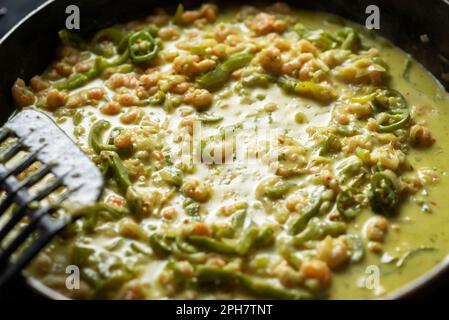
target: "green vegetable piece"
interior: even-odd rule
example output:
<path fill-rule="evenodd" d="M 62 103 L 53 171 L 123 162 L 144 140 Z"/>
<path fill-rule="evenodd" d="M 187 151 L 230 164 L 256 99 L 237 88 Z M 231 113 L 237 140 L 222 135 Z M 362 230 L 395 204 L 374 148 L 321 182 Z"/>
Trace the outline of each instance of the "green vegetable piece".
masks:
<path fill-rule="evenodd" d="M 295 235 L 304 230 L 310 221 L 314 216 L 318 215 L 323 201 L 321 196 L 321 192 L 319 193 L 315 193 L 312 197 L 312 201 L 302 211 L 301 215 L 292 225 L 289 231 L 290 235 Z"/>
<path fill-rule="evenodd" d="M 196 82 L 206 89 L 214 90 L 224 85 L 229 79 L 232 72 L 236 70 L 244 67 L 250 63 L 254 57 L 254 54 L 244 53 L 230 57 L 222 63 L 217 65 L 213 70 L 206 73 L 196 78 Z"/>
<path fill-rule="evenodd" d="M 347 27 L 337 31 L 336 35 L 341 39 L 341 49 L 347 50 L 351 50 L 353 51 L 359 49 L 361 46 L 360 38 L 357 32 L 353 29 L 349 27 Z"/>
<path fill-rule="evenodd" d="M 312 43 L 317 47 L 322 50 L 327 50 L 335 48 L 340 44 L 340 41 L 335 37 L 328 32 L 320 29 L 316 30 L 307 31 L 304 35 L 306 39 Z"/>
<path fill-rule="evenodd" d="M 313 82 L 307 81 L 300 81 L 290 76 L 285 76 L 285 75 L 278 78 L 277 83 L 280 88 L 285 92 L 290 94 L 294 94 L 315 100 L 321 103 L 328 103 L 335 100 L 336 96 L 335 92 L 330 88 Z"/>
<path fill-rule="evenodd" d="M 173 22 L 176 24 L 181 25 L 183 21 L 182 20 L 182 16 L 184 12 L 184 7 L 182 3 L 179 3 L 176 10 L 175 14 L 173 18 Z"/>
<path fill-rule="evenodd" d="M 293 243 L 298 246 L 303 246 L 306 241 L 313 240 L 318 240 L 322 239 L 326 236 L 329 235 L 334 237 L 342 234 L 346 231 L 347 227 L 345 223 L 341 222 L 335 222 L 324 220 L 314 217 L 309 222 L 306 228 L 300 233 L 293 238 Z"/>
<path fill-rule="evenodd" d="M 255 296 L 270 299 L 287 299 L 292 300 L 307 299 L 311 298 L 310 294 L 303 291 L 295 290 L 288 290 L 261 280 L 258 280 L 234 271 L 226 270 L 214 267 L 206 266 L 198 266 L 196 272 L 197 277 L 200 285 L 212 285 L 217 288 L 228 286 L 233 286 Z"/>
<path fill-rule="evenodd" d="M 153 233 L 149 238 L 149 243 L 152 249 L 154 254 L 159 257 L 165 257 L 169 256 L 172 252 L 172 250 L 170 246 L 164 241 L 163 237 L 159 234 Z"/>
<path fill-rule="evenodd" d="M 142 198 L 135 188 L 131 186 L 127 188 L 126 192 L 126 196 L 127 204 L 132 213 L 138 213 L 142 212 L 143 206 L 144 204 Z"/>
<path fill-rule="evenodd" d="M 349 188 L 349 189 L 341 191 L 338 195 L 336 200 L 336 204 L 338 212 L 346 219 L 351 220 L 355 218 L 361 210 L 363 198 L 361 197 L 361 193 L 353 188 Z"/>
<path fill-rule="evenodd" d="M 201 205 L 198 203 L 190 199 L 188 199 L 183 202 L 183 207 L 187 215 L 194 217 L 199 217 L 200 215 L 200 211 Z"/>
<path fill-rule="evenodd" d="M 164 91 L 160 90 L 159 91 L 154 94 L 154 95 L 147 99 L 140 101 L 140 105 L 143 106 L 148 106 L 146 105 L 155 106 L 162 106 L 164 103 L 166 99 L 166 94 Z"/>
<path fill-rule="evenodd" d="M 271 186 L 267 186 L 265 190 L 265 195 L 269 197 L 270 199 L 274 200 L 279 199 L 288 193 L 290 189 L 294 186 L 294 184 L 290 182 L 286 182 L 278 181 L 278 182 Z"/>
<path fill-rule="evenodd" d="M 334 151 L 340 146 L 340 142 L 338 137 L 335 135 L 332 134 L 327 137 L 327 138 L 322 144 L 321 148 L 320 146 L 319 154 L 320 156 L 324 156 L 327 155 L 333 151 Z"/>
<path fill-rule="evenodd" d="M 109 167 L 112 172 L 115 181 L 123 194 L 127 194 L 128 188 L 131 187 L 131 182 L 129 178 L 128 171 L 122 162 L 119 156 L 116 152 L 108 151 L 103 151 L 101 154 L 102 157 L 107 160 Z"/>
<path fill-rule="evenodd" d="M 381 120 L 379 124 L 379 132 L 387 133 L 396 131 L 396 130 L 404 128 L 409 122 L 411 118 L 407 103 L 405 99 L 402 94 L 395 90 L 391 89 L 387 89 L 378 91 L 372 102 L 373 106 L 378 110 L 381 111 L 385 110 L 386 114 Z"/>
<path fill-rule="evenodd" d="M 186 241 L 189 243 L 203 250 L 214 252 L 227 255 L 236 255 L 237 253 L 235 246 L 214 239 L 206 236 L 201 236 L 194 235 L 186 237 Z"/>
<path fill-rule="evenodd" d="M 266 227 L 260 231 L 254 244 L 255 247 L 267 247 L 273 245 L 275 241 L 275 235 L 274 230 L 270 227 Z"/>
<path fill-rule="evenodd" d="M 252 88 L 255 87 L 259 87 L 266 88 L 271 83 L 275 82 L 275 78 L 271 75 L 267 73 L 261 72 L 254 72 L 249 75 L 244 77 L 241 81 L 241 82 L 243 86 Z"/>
<path fill-rule="evenodd" d="M 72 263 L 80 267 L 86 266 L 90 257 L 95 253 L 95 249 L 93 248 L 77 244 L 75 244 L 72 250 L 71 259 L 71 263 Z"/>
<path fill-rule="evenodd" d="M 63 29 L 58 32 L 59 37 L 61 40 L 63 44 L 72 46 L 73 47 L 82 50 L 86 50 L 87 46 L 84 40 L 81 36 L 74 32 L 66 29 Z"/>
<path fill-rule="evenodd" d="M 130 36 L 128 42 L 128 50 L 132 61 L 137 64 L 144 63 L 148 62 L 155 58 L 159 50 L 159 45 L 150 33 L 145 31 L 142 31 L 135 33 Z"/>
<path fill-rule="evenodd" d="M 102 141 L 103 139 L 104 132 L 110 127 L 110 123 L 108 121 L 104 120 L 99 120 L 93 124 L 88 136 L 88 141 L 89 145 L 96 153 L 100 153 L 102 151 L 117 151 L 117 147 L 113 146 L 115 145 L 106 144 Z"/>
<path fill-rule="evenodd" d="M 246 255 L 252 248 L 256 242 L 259 236 L 260 231 L 258 227 L 256 226 L 249 226 L 244 232 L 240 241 L 237 246 L 236 251 L 239 255 Z"/>
<path fill-rule="evenodd" d="M 159 171 L 159 173 L 162 179 L 167 183 L 171 185 L 176 186 L 178 187 L 182 185 L 183 177 L 182 171 L 181 170 L 177 168 L 172 166 L 173 167 L 166 167 Z"/>
<path fill-rule="evenodd" d="M 375 173 L 371 178 L 370 203 L 372 210 L 377 213 L 386 215 L 390 215 L 395 213 L 399 205 L 399 191 L 395 179 L 397 178 L 393 172 L 385 170 L 385 171 Z"/>
<path fill-rule="evenodd" d="M 110 28 L 102 29 L 97 32 L 92 39 L 90 46 L 90 50 L 96 54 L 104 57 L 108 58 L 112 57 L 115 53 L 115 48 L 109 45 L 105 45 L 104 42 L 106 40 L 113 44 L 117 49 L 121 44 L 126 35 L 120 29 L 113 27 Z"/>

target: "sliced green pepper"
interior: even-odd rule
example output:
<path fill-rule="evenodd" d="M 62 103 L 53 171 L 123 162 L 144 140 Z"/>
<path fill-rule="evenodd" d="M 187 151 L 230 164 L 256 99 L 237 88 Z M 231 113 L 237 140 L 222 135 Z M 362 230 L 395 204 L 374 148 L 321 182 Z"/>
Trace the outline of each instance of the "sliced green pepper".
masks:
<path fill-rule="evenodd" d="M 321 194 L 314 194 L 312 197 L 312 201 L 303 209 L 301 215 L 292 225 L 289 231 L 290 235 L 295 235 L 304 230 L 311 219 L 318 214 L 323 201 L 322 198 Z"/>
<path fill-rule="evenodd" d="M 193 235 L 186 238 L 187 242 L 201 249 L 208 251 L 229 255 L 233 255 L 237 254 L 235 246 L 223 242 L 206 236 L 199 236 Z"/>
<path fill-rule="evenodd" d="M 226 60 L 222 63 L 217 65 L 213 70 L 206 73 L 196 78 L 196 82 L 200 84 L 204 88 L 212 90 L 217 89 L 224 85 L 228 81 L 230 76 L 232 72 L 236 70 L 244 67 L 250 63 L 254 57 L 254 55 L 249 53 L 243 53 L 231 57 Z"/>
<path fill-rule="evenodd" d="M 63 44 L 71 46 L 81 50 L 85 50 L 87 47 L 86 43 L 82 37 L 78 35 L 78 34 L 66 29 L 63 29 L 58 32 L 59 37 L 61 40 Z"/>
<path fill-rule="evenodd" d="M 382 90 L 377 93 L 373 100 L 373 105 L 376 109 L 381 111 L 385 110 L 386 114 L 379 124 L 379 132 L 387 133 L 396 131 L 396 130 L 404 128 L 410 121 L 410 112 L 408 108 L 407 103 L 405 99 L 402 94 L 395 90 L 391 89 L 385 89 L 387 90 Z"/>
<path fill-rule="evenodd" d="M 109 28 L 103 29 L 97 32 L 92 39 L 90 46 L 91 51 L 98 55 L 108 58 L 112 57 L 115 53 L 114 47 L 108 46 L 105 47 L 102 43 L 105 39 L 113 43 L 116 48 L 119 48 L 123 45 L 122 41 L 126 38 L 126 34 L 119 29 L 114 27 Z M 117 49 L 117 53 L 119 50 Z"/>
<path fill-rule="evenodd" d="M 314 217 L 309 222 L 306 228 L 300 233 L 296 235 L 293 239 L 293 243 L 297 246 L 303 246 L 306 241 L 313 240 L 319 240 L 323 238 L 328 235 L 333 236 L 337 236 L 342 234 L 346 231 L 347 227 L 346 223 L 340 222 L 336 222 L 324 220 Z"/>
<path fill-rule="evenodd" d="M 141 31 L 136 33 L 135 33 L 130 36 L 128 42 L 128 48 L 130 55 L 132 61 L 139 64 L 148 62 L 155 58 L 159 50 L 159 46 L 158 44 L 150 33 L 145 31 Z"/>
<path fill-rule="evenodd" d="M 363 199 L 360 198 L 360 192 L 350 187 L 349 189 L 341 191 L 338 195 L 336 201 L 337 210 L 344 218 L 349 219 L 354 219 L 361 210 L 362 204 Z"/>
<path fill-rule="evenodd" d="M 88 136 L 88 141 L 89 145 L 96 153 L 100 153 L 102 151 L 117 151 L 117 147 L 113 146 L 115 145 L 105 144 L 103 141 L 103 136 L 105 131 L 110 128 L 110 124 L 108 121 L 104 120 L 99 120 L 93 124 Z"/>
<path fill-rule="evenodd" d="M 399 205 L 399 191 L 397 186 L 394 180 L 396 175 L 390 171 L 382 171 L 374 174 L 371 179 L 370 202 L 371 207 L 374 212 L 381 214 L 391 215 L 396 211 Z"/>
<path fill-rule="evenodd" d="M 212 285 L 215 287 L 234 286 L 253 295 L 263 298 L 272 299 L 287 299 L 292 300 L 307 299 L 311 298 L 310 294 L 299 290 L 289 290 L 269 283 L 264 281 L 255 279 L 237 272 L 229 270 L 225 270 L 220 268 L 207 266 L 198 266 L 196 272 L 197 279 L 200 285 Z"/>

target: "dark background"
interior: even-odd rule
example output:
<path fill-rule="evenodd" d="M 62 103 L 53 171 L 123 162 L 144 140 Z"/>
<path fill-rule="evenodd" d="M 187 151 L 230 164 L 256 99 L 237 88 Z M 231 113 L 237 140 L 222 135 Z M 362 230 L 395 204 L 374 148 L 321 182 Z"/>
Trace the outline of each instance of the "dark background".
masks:
<path fill-rule="evenodd" d="M 0 38 L 10 29 L 23 17 L 46 0 L 0 0 Z M 19 282 L 9 290 L 6 297 L 0 297 L 0 301 L 6 298 L 7 300 L 28 299 L 41 299 L 40 297 L 21 283 Z M 441 288 L 435 290 L 430 294 L 418 298 L 433 299 L 440 299 L 449 298 L 449 283 L 441 284 Z"/>

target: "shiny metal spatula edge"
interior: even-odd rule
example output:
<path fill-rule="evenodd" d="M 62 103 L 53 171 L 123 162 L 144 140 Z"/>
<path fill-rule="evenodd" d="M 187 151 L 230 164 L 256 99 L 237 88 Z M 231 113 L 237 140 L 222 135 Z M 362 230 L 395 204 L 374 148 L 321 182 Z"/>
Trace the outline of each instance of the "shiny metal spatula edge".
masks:
<path fill-rule="evenodd" d="M 0 130 L 0 144 L 10 137 L 14 141 L 0 152 L 0 189 L 6 193 L 3 200 L 0 204 L 0 218 L 15 205 L 15 209 L 0 228 L 0 289 L 19 273 L 44 246 L 61 230 L 71 221 L 66 218 L 55 219 L 52 215 L 62 202 L 65 208 L 75 210 L 91 205 L 98 200 L 103 189 L 103 179 L 99 170 L 86 154 L 77 146 L 51 118 L 39 111 L 32 109 L 25 109 L 13 116 Z M 35 205 L 62 186 L 65 191 L 60 196 L 55 204 L 48 204 L 41 206 Z M 51 173 L 55 178 L 36 193 L 29 192 L 30 188 Z M 40 162 L 40 167 L 20 180 L 17 176 L 35 162 Z M 26 151 L 27 155 L 12 166 L 5 165 L 8 161 L 17 155 L 19 151 Z M 24 217 L 28 218 L 27 223 L 15 235 L 17 225 Z M 31 234 L 35 238 L 22 250 L 24 242 L 29 241 Z M 20 253 L 15 252 L 20 248 Z M 11 258 L 16 253 L 17 257 Z M 6 238 L 8 243 L 4 244 Z"/>

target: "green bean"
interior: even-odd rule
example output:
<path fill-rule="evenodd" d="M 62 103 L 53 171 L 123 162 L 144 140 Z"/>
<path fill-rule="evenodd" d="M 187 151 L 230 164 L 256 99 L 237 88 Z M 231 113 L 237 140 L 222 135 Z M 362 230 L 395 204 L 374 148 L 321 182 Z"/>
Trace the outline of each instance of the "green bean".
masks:
<path fill-rule="evenodd" d="M 95 249 L 91 247 L 89 247 L 75 243 L 75 244 L 72 249 L 71 256 L 71 263 L 80 267 L 83 267 L 87 265 L 90 256 L 94 254 L 95 253 Z"/>
<path fill-rule="evenodd" d="M 271 83 L 275 82 L 275 78 L 271 75 L 267 73 L 261 72 L 254 72 L 249 75 L 245 77 L 242 78 L 241 82 L 243 86 L 252 88 L 255 87 L 260 87 L 265 88 Z"/>
<path fill-rule="evenodd" d="M 217 89 L 226 83 L 229 79 L 232 72 L 236 70 L 244 67 L 250 63 L 254 57 L 254 55 L 249 53 L 237 54 L 239 55 L 232 56 L 226 60 L 222 63 L 217 65 L 213 70 L 206 73 L 196 78 L 196 82 L 200 84 L 204 88 L 212 90 Z"/>
<path fill-rule="evenodd" d="M 196 275 L 200 285 L 213 285 L 214 287 L 229 286 L 233 286 L 258 297 L 270 299 L 287 299 L 292 300 L 307 299 L 311 298 L 310 294 L 303 291 L 295 290 L 288 290 L 264 281 L 258 280 L 234 271 L 208 266 L 198 266 L 196 270 Z"/>
<path fill-rule="evenodd" d="M 108 121 L 104 120 L 99 120 L 93 124 L 88 136 L 88 141 L 89 145 L 96 153 L 100 153 L 102 151 L 117 151 L 118 149 L 114 145 L 106 144 L 102 141 L 103 139 L 104 132 L 110 127 L 110 123 Z"/>
<path fill-rule="evenodd" d="M 303 246 L 306 241 L 313 240 L 319 240 L 323 238 L 328 235 L 333 236 L 337 236 L 345 232 L 347 227 L 345 223 L 341 222 L 323 221 L 316 217 L 313 217 L 309 222 L 306 228 L 300 233 L 296 235 L 293 239 L 293 244 L 299 246 Z"/>
<path fill-rule="evenodd" d="M 322 199 L 321 192 L 316 194 L 312 195 L 312 199 L 310 203 L 302 210 L 301 215 L 292 225 L 289 231 L 290 235 L 295 235 L 304 230 L 307 226 L 309 222 L 314 216 L 318 215 L 323 201 Z"/>
<path fill-rule="evenodd" d="M 243 209 L 239 210 L 233 214 L 231 224 L 231 228 L 234 234 L 241 230 L 243 228 L 244 224 L 247 215 L 247 211 L 246 209 Z"/>
<path fill-rule="evenodd" d="M 165 257 L 169 256 L 172 252 L 172 250 L 170 246 L 165 242 L 163 236 L 159 235 L 161 234 L 153 233 L 149 238 L 149 244 L 153 250 L 154 254 L 160 257 Z"/>
<path fill-rule="evenodd" d="M 129 186 L 126 191 L 126 198 L 127 204 L 132 213 L 141 213 L 143 209 L 144 204 L 140 194 L 137 191 L 134 187 L 130 186 Z"/>
<path fill-rule="evenodd" d="M 282 76 L 278 78 L 277 83 L 279 87 L 287 93 L 293 94 L 295 91 L 296 87 L 299 82 L 299 81 L 294 78 L 290 76 Z"/>
<path fill-rule="evenodd" d="M 197 253 L 198 251 L 195 247 L 182 240 L 182 238 L 181 237 L 177 237 L 175 241 L 176 247 L 177 248 L 181 251 L 185 253 L 190 254 Z"/>
<path fill-rule="evenodd" d="M 336 33 L 337 37 L 341 38 L 341 49 L 348 50 L 356 50 L 360 48 L 360 38 L 355 30 L 349 27 L 339 29 Z"/>
<path fill-rule="evenodd" d="M 189 243 L 203 250 L 214 252 L 227 255 L 236 255 L 237 251 L 235 246 L 214 239 L 206 236 L 201 236 L 194 235 L 186 237 L 186 241 Z"/>
<path fill-rule="evenodd" d="M 305 31 L 305 33 L 303 28 L 302 33 L 302 37 L 309 41 L 317 47 L 322 50 L 327 50 L 335 48 L 339 45 L 340 45 L 340 40 L 328 32 L 321 29 L 315 30 Z M 298 33 L 298 28 L 297 31 Z"/>
<path fill-rule="evenodd" d="M 260 231 L 258 227 L 256 226 L 249 226 L 244 232 L 241 239 L 236 248 L 236 252 L 240 255 L 246 255 L 252 248 L 256 242 L 259 236 Z"/>
<path fill-rule="evenodd" d="M 270 199 L 275 200 L 280 198 L 287 194 L 289 191 L 294 185 L 294 184 L 290 182 L 286 182 L 278 181 L 277 183 L 271 186 L 267 186 L 265 190 L 264 194 L 270 198 Z"/>
<path fill-rule="evenodd" d="M 256 247 L 267 247 L 271 245 L 275 242 L 275 234 L 274 230 L 270 227 L 266 227 L 260 231 L 254 243 L 255 248 Z"/>
<path fill-rule="evenodd" d="M 399 197 L 398 192 L 399 192 L 396 181 L 396 175 L 392 172 L 388 170 L 376 173 L 371 177 L 370 203 L 372 210 L 377 213 L 382 214 L 390 215 L 395 213 L 399 205 Z"/>
<path fill-rule="evenodd" d="M 131 187 L 131 182 L 129 178 L 128 171 L 122 162 L 119 156 L 116 152 L 110 151 L 102 151 L 101 155 L 108 163 L 113 175 L 114 179 L 117 183 L 118 186 L 123 194 L 126 194 L 129 187 Z"/>
<path fill-rule="evenodd" d="M 134 71 L 134 69 L 133 65 L 129 64 L 124 64 L 113 67 L 108 67 L 103 70 L 101 74 L 101 79 L 105 80 L 110 78 L 113 74 L 123 74 L 130 73 Z"/>

